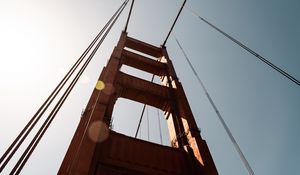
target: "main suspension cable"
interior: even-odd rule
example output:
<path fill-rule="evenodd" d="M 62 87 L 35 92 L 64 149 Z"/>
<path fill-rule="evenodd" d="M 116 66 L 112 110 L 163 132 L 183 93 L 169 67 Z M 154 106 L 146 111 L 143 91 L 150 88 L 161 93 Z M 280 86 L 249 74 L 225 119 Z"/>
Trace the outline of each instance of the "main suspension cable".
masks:
<path fill-rule="evenodd" d="M 199 15 L 193 10 L 190 8 L 188 8 L 191 12 L 201 20 L 219 32 L 232 41 L 253 55 L 266 64 L 284 76 L 299 86 L 300 86 L 300 81 L 298 80 L 294 77 L 285 71 L 275 65 L 271 62 L 269 61 L 265 58 L 242 43 L 237 40 L 220 29 L 205 19 L 203 18 Z"/>
<path fill-rule="evenodd" d="M 198 74 L 194 68 L 187 55 L 183 49 L 181 45 L 175 35 L 173 35 L 177 44 L 182 52 L 185 58 L 193 72 L 201 86 L 205 93 L 205 94 L 209 101 L 216 113 L 226 132 L 234 146 L 244 164 L 247 169 L 249 174 L 252 175 L 254 175 L 254 172 L 251 167 L 243 153 L 240 148 L 238 144 L 232 134 L 229 128 L 225 122 L 219 111 L 216 106 L 214 102 L 210 96 L 206 88 L 200 78 Z"/>
<path fill-rule="evenodd" d="M 112 23 L 111 22 L 114 17 L 115 17 L 117 12 L 119 12 L 121 7 L 122 7 L 122 11 L 123 10 L 128 1 L 124 1 L 122 5 L 105 26 L 100 33 L 103 34 L 104 30 L 107 28 L 109 23 L 111 23 L 110 27 L 108 29 L 94 49 L 93 51 L 73 80 L 55 107 L 51 112 L 46 120 L 38 132 L 32 140 L 19 160 L 13 169 L 10 174 L 15 174 L 13 173 L 19 174 L 25 164 L 33 151 L 48 128 L 59 110 L 70 93 L 82 74 L 85 69 L 86 68 L 98 49 L 104 40 L 110 30 L 116 21 L 116 20 L 119 16 L 121 12 L 119 13 Z"/>
<path fill-rule="evenodd" d="M 126 23 L 124 31 L 127 32 L 128 25 L 131 15 L 133 7 L 135 0 L 132 0 L 132 1 L 129 12 Z"/>
<path fill-rule="evenodd" d="M 90 115 L 84 131 L 82 136 L 80 140 L 80 142 L 75 154 L 75 158 L 72 160 L 70 168 L 71 170 L 73 167 L 75 162 L 78 158 L 79 153 L 79 149 L 80 149 L 83 143 L 83 141 L 87 132 L 88 127 L 90 123 L 93 111 L 94 111 L 95 105 L 94 106 L 92 112 Z M 123 10 L 126 6 L 129 0 L 128 0 L 124 2 L 119 9 L 119 10 L 114 14 L 119 13 L 115 19 L 113 23 L 115 23 L 117 19 L 122 12 Z M 99 95 L 98 93 L 95 104 L 97 103 L 99 96 Z M 72 172 L 70 171 L 68 174 L 69 174 Z"/>
<path fill-rule="evenodd" d="M 166 41 L 164 41 L 162 46 L 164 47 L 165 46 L 168 39 L 177 21 L 179 17 L 186 2 L 186 0 L 184 0 L 184 1 L 175 19 L 172 25 L 170 30 L 169 31 L 165 40 Z"/>
<path fill-rule="evenodd" d="M 37 123 L 53 101 L 70 78 L 78 67 L 82 62 L 86 56 L 90 51 L 95 44 L 103 33 L 104 32 L 104 28 L 107 28 L 108 23 L 113 19 L 111 18 L 107 24 L 105 26 L 98 34 L 79 58 L 56 87 L 49 96 L 40 107 L 38 110 L 26 125 L 15 139 L 13 142 L 6 151 L 1 157 L 0 160 L 0 165 L 3 161 L 3 163 L 0 168 L 0 172 L 3 172 L 2 171 L 13 156 L 23 142 Z M 115 16 L 116 14 L 112 15 Z"/>

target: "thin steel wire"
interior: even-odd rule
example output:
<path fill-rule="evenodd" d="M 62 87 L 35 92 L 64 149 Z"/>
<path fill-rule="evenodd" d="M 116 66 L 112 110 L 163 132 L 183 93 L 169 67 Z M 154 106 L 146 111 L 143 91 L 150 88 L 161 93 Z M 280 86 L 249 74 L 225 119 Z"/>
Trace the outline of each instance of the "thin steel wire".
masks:
<path fill-rule="evenodd" d="M 170 30 L 169 31 L 165 40 L 164 41 L 162 46 L 164 47 L 165 46 L 170 35 L 179 17 L 181 13 L 186 2 L 186 0 L 184 0 L 184 1 L 175 19 L 172 25 Z"/>
<path fill-rule="evenodd" d="M 10 173 L 11 174 L 19 174 L 32 153 L 39 142 L 48 128 L 58 112 L 61 107 L 76 84 L 82 74 L 92 59 L 98 49 L 99 48 L 109 32 L 121 13 L 125 7 L 128 1 L 124 1 L 122 9 L 114 20 L 109 27 L 106 32 L 101 39 L 92 52 L 89 57 L 84 64 L 65 92 L 47 118 L 26 149 Z"/>
<path fill-rule="evenodd" d="M 133 7 L 135 0 L 132 0 L 132 1 L 129 12 L 126 23 L 124 31 L 127 32 L 127 30 L 129 22 L 131 15 Z"/>
<path fill-rule="evenodd" d="M 135 138 L 137 138 L 137 135 L 139 131 L 142 120 L 146 106 L 146 104 L 144 104 L 143 107 L 139 121 L 137 129 L 135 134 Z M 153 74 L 151 81 L 152 83 L 154 79 L 154 77 L 156 75 Z"/>
<path fill-rule="evenodd" d="M 64 77 L 52 92 L 49 96 L 40 107 L 38 110 L 31 119 L 26 125 L 15 139 L 13 142 L 2 156 L 0 160 L 0 165 L 3 161 L 3 163 L 0 168 L 0 172 L 2 172 L 5 167 L 10 160 L 26 138 L 37 123 L 48 108 L 53 101 L 64 86 L 66 83 L 70 78 L 78 67 L 82 62 L 86 56 L 90 51 L 103 33 L 105 29 L 102 29 L 95 38 L 92 42 L 79 58 Z M 105 24 L 107 25 L 103 28 L 106 28 L 108 24 Z"/>
<path fill-rule="evenodd" d="M 149 106 L 146 106 L 147 116 L 147 138 L 149 142 L 150 140 L 150 134 L 149 131 L 150 129 L 149 126 L 150 128 L 149 124 L 150 126 L 149 119 Z"/>
<path fill-rule="evenodd" d="M 190 67 L 192 70 L 198 81 L 205 93 L 209 101 L 216 113 L 226 132 L 234 146 L 247 170 L 250 175 L 255 175 L 254 172 L 239 146 L 229 128 L 225 122 L 219 111 L 216 106 L 214 102 L 210 96 L 206 88 L 200 78 L 198 74 L 194 68 L 187 55 L 183 49 L 181 45 L 175 35 L 173 35 L 175 39 L 175 40 L 183 54 Z"/>
<path fill-rule="evenodd" d="M 157 109 L 157 116 L 159 129 L 160 139 L 160 143 L 163 144 L 162 136 L 162 132 L 160 120 L 159 109 Z"/>
<path fill-rule="evenodd" d="M 264 57 L 259 54 L 248 47 L 234 38 L 223 31 L 205 19 L 203 18 L 199 15 L 193 10 L 190 8 L 188 8 L 191 12 L 201 20 L 219 32 L 232 41 L 241 47 L 248 52 L 253 55 L 266 64 L 284 76 L 299 86 L 300 86 L 300 81 L 282 69 L 275 65 Z"/>

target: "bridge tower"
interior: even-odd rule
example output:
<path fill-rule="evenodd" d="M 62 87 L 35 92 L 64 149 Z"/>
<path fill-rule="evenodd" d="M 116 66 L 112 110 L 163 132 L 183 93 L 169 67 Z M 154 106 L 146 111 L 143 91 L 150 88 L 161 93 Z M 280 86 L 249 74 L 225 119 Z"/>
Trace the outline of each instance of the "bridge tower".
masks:
<path fill-rule="evenodd" d="M 187 100 L 182 86 L 178 79 L 171 61 L 165 47 L 157 47 L 127 36 L 127 32 L 122 32 L 120 39 L 111 56 L 101 73 L 96 87 L 93 91 L 89 101 L 80 121 L 58 173 L 62 175 L 68 174 L 73 175 L 84 175 L 88 174 L 99 175 L 166 175 L 173 174 L 190 175 L 194 174 L 203 175 L 214 175 L 218 174 L 206 142 L 201 138 L 200 133 Z M 126 136 L 120 133 L 115 132 L 109 129 L 112 114 L 116 100 L 121 97 L 162 109 L 167 123 L 171 142 L 171 147 L 161 145 Z M 159 76 L 161 81 L 161 85 L 132 76 L 125 73 L 120 70 L 123 64 Z M 157 58 L 155 60 L 147 55 Z"/>

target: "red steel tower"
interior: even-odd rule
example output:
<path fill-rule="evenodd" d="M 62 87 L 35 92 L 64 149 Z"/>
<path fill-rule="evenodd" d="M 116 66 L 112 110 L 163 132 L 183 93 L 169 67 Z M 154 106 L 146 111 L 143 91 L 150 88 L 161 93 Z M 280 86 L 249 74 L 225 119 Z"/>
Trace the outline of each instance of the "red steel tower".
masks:
<path fill-rule="evenodd" d="M 106 65 L 101 72 L 98 83 L 92 94 L 59 170 L 58 174 L 84 175 L 88 174 L 103 175 L 165 175 L 174 174 L 189 175 L 193 174 L 204 175 L 214 175 L 218 174 L 206 142 L 201 138 L 200 133 L 189 105 L 182 86 L 178 79 L 171 61 L 165 47 L 157 47 L 127 36 L 127 33 L 123 32 L 118 43 Z M 161 145 L 126 136 L 120 133 L 115 132 L 109 129 L 110 124 L 115 102 L 119 97 L 128 99 L 155 107 L 162 110 L 167 123 L 171 142 L 171 147 Z M 161 85 L 132 76 L 120 71 L 121 65 L 127 65 L 160 77 Z"/>

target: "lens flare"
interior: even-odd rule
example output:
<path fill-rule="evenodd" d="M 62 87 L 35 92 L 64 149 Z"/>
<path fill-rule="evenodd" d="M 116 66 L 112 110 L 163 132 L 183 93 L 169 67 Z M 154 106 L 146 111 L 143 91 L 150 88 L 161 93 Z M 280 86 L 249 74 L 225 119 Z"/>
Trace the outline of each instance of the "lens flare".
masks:
<path fill-rule="evenodd" d="M 106 84 L 105 85 L 105 89 L 103 89 L 103 93 L 107 95 L 112 95 L 115 91 L 115 89 L 113 85 L 114 84 L 108 83 Z"/>
<path fill-rule="evenodd" d="M 94 122 L 89 126 L 88 133 L 89 138 L 94 142 L 102 142 L 106 140 L 109 136 L 109 131 L 108 127 L 104 122 L 100 121 L 95 121 L 97 122 Z"/>
<path fill-rule="evenodd" d="M 98 90 L 103 90 L 105 87 L 105 83 L 103 81 L 99 80 L 98 81 L 95 88 Z"/>

